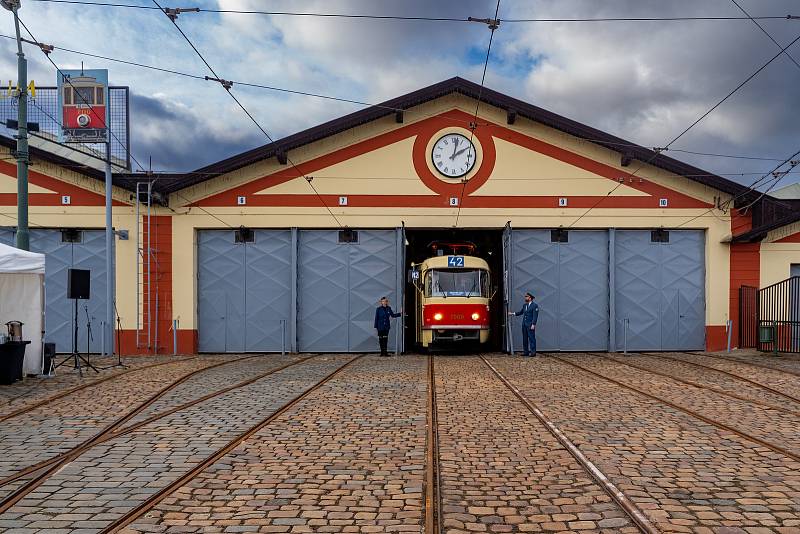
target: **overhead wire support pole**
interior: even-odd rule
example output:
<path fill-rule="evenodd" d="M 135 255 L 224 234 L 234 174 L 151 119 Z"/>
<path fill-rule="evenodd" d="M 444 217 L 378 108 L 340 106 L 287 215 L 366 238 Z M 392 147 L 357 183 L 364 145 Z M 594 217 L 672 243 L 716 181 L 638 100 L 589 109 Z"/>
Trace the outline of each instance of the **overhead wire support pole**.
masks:
<path fill-rule="evenodd" d="M 17 201 L 18 205 L 17 216 L 16 247 L 23 250 L 29 250 L 29 220 L 28 197 L 28 169 L 29 161 L 27 117 L 27 62 L 23 52 L 18 10 L 21 6 L 21 0 L 0 0 L 1 6 L 13 13 L 18 51 L 18 79 L 17 83 L 18 109 L 18 125 L 16 155 L 17 177 Z"/>

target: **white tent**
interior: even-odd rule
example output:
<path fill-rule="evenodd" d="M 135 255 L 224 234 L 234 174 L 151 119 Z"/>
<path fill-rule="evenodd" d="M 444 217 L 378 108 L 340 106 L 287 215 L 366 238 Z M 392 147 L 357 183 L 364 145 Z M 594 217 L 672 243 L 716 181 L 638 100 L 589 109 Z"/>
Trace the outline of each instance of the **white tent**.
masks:
<path fill-rule="evenodd" d="M 0 243 L 0 328 L 5 328 L 5 323 L 12 320 L 24 322 L 23 331 L 24 340 L 32 341 L 26 348 L 23 370 L 24 374 L 38 374 L 42 372 L 42 340 L 44 324 L 44 293 L 45 255 L 22 250 Z"/>

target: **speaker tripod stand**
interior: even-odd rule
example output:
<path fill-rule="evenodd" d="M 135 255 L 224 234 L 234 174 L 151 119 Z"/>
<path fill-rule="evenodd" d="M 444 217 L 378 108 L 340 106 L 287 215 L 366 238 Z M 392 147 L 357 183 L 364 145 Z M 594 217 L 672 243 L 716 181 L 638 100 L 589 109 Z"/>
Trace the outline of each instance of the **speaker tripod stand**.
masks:
<path fill-rule="evenodd" d="M 83 376 L 82 363 L 87 367 L 99 374 L 99 370 L 90 363 L 89 357 L 88 346 L 86 355 L 81 355 L 78 351 L 78 300 L 80 299 L 74 298 L 74 313 L 73 320 L 74 324 L 73 337 L 73 353 L 67 356 L 54 367 L 57 368 L 72 360 L 74 364 L 73 368 L 79 371 L 80 376 Z M 89 337 L 91 333 L 88 317 L 88 309 L 87 312 L 87 324 Z"/>
<path fill-rule="evenodd" d="M 116 300 L 113 304 L 114 308 L 114 312 L 116 319 L 116 327 L 115 331 L 117 340 L 117 351 L 118 359 L 117 363 L 101 368 L 103 370 L 119 367 L 126 369 L 130 367 L 126 365 L 122 362 L 121 355 L 121 319 L 117 311 Z M 113 357 L 113 339 L 111 345 L 112 349 L 111 353 Z"/>

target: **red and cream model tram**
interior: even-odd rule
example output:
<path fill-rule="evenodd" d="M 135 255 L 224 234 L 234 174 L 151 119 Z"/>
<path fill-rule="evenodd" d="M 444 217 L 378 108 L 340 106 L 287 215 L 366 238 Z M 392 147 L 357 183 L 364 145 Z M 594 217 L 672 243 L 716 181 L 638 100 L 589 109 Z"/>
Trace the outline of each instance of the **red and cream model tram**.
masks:
<path fill-rule="evenodd" d="M 105 86 L 92 76 L 71 76 L 68 83 L 64 83 L 62 89 L 62 123 L 65 133 L 75 138 L 85 138 L 89 140 L 96 138 L 104 138 L 106 126 L 106 101 Z"/>
<path fill-rule="evenodd" d="M 468 343 L 483 344 L 489 342 L 490 328 L 490 311 L 491 289 L 490 270 L 486 261 L 473 255 L 476 247 L 470 243 L 434 243 L 429 246 L 436 255 L 428 258 L 419 264 L 412 264 L 412 279 L 415 287 L 416 321 L 416 341 L 421 348 L 455 346 Z"/>

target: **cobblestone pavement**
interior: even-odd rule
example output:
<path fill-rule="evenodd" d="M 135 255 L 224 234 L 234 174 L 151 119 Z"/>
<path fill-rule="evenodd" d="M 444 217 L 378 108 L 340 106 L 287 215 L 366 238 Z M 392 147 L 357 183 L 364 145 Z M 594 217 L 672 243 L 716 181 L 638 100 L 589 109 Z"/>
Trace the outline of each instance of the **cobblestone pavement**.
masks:
<path fill-rule="evenodd" d="M 99 529 L 161 488 L 248 428 L 349 360 L 348 357 L 321 357 L 274 374 L 247 386 L 237 389 L 161 419 L 134 431 L 96 446 L 65 467 L 0 517 L 0 528 L 16 527 L 38 532 L 53 532 L 58 529 L 94 531 Z"/>
<path fill-rule="evenodd" d="M 422 532 L 427 392 L 425 358 L 411 356 L 400 359 L 369 356 L 357 362 L 280 417 L 226 457 L 166 499 L 151 514 L 128 527 L 128 532 L 364 532 Z"/>
<path fill-rule="evenodd" d="M 800 440 L 800 416 L 779 411 L 749 402 L 725 396 L 700 388 L 683 384 L 671 379 L 624 365 L 606 358 L 587 355 L 571 357 L 570 360 L 596 372 L 666 400 L 735 429 L 785 449 L 797 451 L 796 445 Z"/>
<path fill-rule="evenodd" d="M 426 357 L 381 358 L 369 355 L 352 364 L 124 529 L 128 532 L 424 532 L 428 376 Z M 60 470 L 0 517 L 0 533 L 95 533 L 182 475 L 238 435 L 352 360 L 353 355 L 297 356 L 203 356 L 120 375 L 0 424 L 0 477 L 85 440 L 170 382 L 223 360 L 231 363 L 199 373 L 173 389 L 128 424 L 291 363 L 289 367 L 97 445 Z M 800 534 L 800 462 L 679 410 L 549 357 L 530 359 L 497 355 L 489 358 L 661 531 L 706 534 Z M 436 357 L 443 533 L 482 532 L 637 532 L 625 513 L 478 357 Z M 623 365 L 622 361 L 800 413 L 799 404 L 742 380 L 685 363 L 691 361 L 736 373 L 794 396 L 800 393 L 800 378 L 783 371 L 800 372 L 800 359 L 738 354 L 739 363 L 697 354 L 674 353 L 680 362 L 657 356 L 613 355 L 619 362 L 587 354 L 563 356 L 569 360 L 798 454 L 799 416 Z M 43 399 L 81 383 L 72 377 L 44 383 L 34 394 Z M 784 371 L 759 369 L 747 361 L 783 366 Z M 0 488 L 0 499 L 20 484 L 16 483 Z M 167 359 L 136 360 L 137 367 Z M 0 387 L 0 404 L 12 394 Z"/>
<path fill-rule="evenodd" d="M 609 355 L 608 357 L 646 369 L 665 374 L 684 380 L 768 405 L 796 413 L 800 413 L 800 400 L 793 401 L 766 389 L 721 372 L 700 368 L 683 359 L 671 359 L 672 355 L 644 355 L 630 354 L 626 356 L 616 355 Z"/>
<path fill-rule="evenodd" d="M 145 368 L 118 377 L 98 385 L 86 388 L 2 422 L 3 431 L 0 435 L 0 479 L 13 474 L 20 469 L 57 455 L 85 441 L 172 382 L 192 372 L 226 361 L 233 366 L 242 366 L 237 357 L 203 357 L 178 362 L 169 365 Z M 6 492 L 0 488 L 0 497 Z"/>
<path fill-rule="evenodd" d="M 497 357 L 492 362 L 538 405 L 580 449 L 665 532 L 737 534 L 800 533 L 800 463 L 637 393 L 625 389 L 551 358 L 524 360 L 519 358 Z M 569 360 L 582 363 L 591 357 L 576 355 Z M 673 385 L 677 395 L 687 388 L 683 385 Z"/>
<path fill-rule="evenodd" d="M 172 362 L 179 362 L 192 357 L 186 356 L 147 356 L 145 357 L 126 358 L 122 361 L 129 368 L 115 367 L 110 367 L 117 363 L 117 358 L 101 357 L 95 357 L 91 359 L 92 364 L 104 369 L 98 374 L 90 370 L 81 375 L 68 364 L 58 368 L 54 376 L 49 378 L 27 377 L 10 385 L 0 385 L 0 418 L 8 414 L 25 408 L 50 397 L 73 388 L 89 384 L 100 383 L 109 379 L 113 380 L 124 375 L 155 364 L 164 364 L 168 366 Z"/>
<path fill-rule="evenodd" d="M 773 370 L 749 365 L 745 359 L 740 363 L 723 359 L 696 354 L 676 353 L 675 357 L 688 361 L 694 361 L 709 366 L 736 374 L 753 381 L 768 385 L 777 390 L 800 399 L 800 376 L 784 372 L 778 369 Z M 800 362 L 794 363 L 789 360 L 774 361 L 770 362 L 761 358 L 752 358 L 755 363 L 772 367 L 779 365 L 800 374 Z"/>
<path fill-rule="evenodd" d="M 788 353 L 780 353 L 777 355 L 751 350 L 737 350 L 730 353 L 709 353 L 706 359 L 713 359 L 709 356 L 717 356 L 730 359 L 738 360 L 744 363 L 749 362 L 774 368 L 775 369 L 788 371 L 792 373 L 800 373 L 800 354 Z"/>
<path fill-rule="evenodd" d="M 598 532 L 602 530 L 618 532 L 638 532 L 624 512 L 479 358 L 438 358 L 436 363 L 439 440 L 441 464 L 442 513 L 446 532 L 453 534 L 476 532 L 556 532 L 567 531 Z"/>

